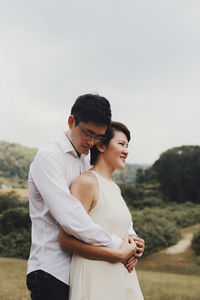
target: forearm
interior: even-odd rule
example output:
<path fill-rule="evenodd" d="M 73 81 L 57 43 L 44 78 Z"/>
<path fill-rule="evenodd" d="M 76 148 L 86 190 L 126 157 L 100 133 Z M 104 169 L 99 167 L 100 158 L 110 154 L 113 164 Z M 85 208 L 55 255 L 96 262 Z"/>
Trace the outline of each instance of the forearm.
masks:
<path fill-rule="evenodd" d="M 73 252 L 87 259 L 94 260 L 99 260 L 111 262 L 119 262 L 123 260 L 122 254 L 121 254 L 120 250 L 117 250 L 109 248 L 110 247 L 95 246 L 87 244 L 73 237 L 68 235 L 62 231 L 61 231 L 59 235 L 59 240 L 61 247 L 65 250 Z"/>

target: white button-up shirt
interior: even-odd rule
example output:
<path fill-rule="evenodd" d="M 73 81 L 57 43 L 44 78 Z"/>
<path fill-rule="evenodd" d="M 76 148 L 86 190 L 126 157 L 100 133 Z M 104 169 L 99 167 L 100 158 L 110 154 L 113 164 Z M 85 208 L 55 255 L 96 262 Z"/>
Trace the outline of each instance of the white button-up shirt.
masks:
<path fill-rule="evenodd" d="M 89 244 L 107 246 L 114 248 L 118 248 L 122 241 L 120 238 L 107 232 L 98 225 L 94 223 L 85 210 L 80 201 L 73 197 L 70 193 L 69 188 L 73 180 L 82 173 L 90 168 L 88 156 L 82 155 L 78 157 L 76 152 L 68 138 L 63 134 L 59 139 L 54 142 L 48 144 L 41 149 L 37 154 L 30 167 L 29 176 L 29 203 L 30 215 L 32 223 L 32 244 L 30 252 L 30 256 L 28 262 L 28 269 L 27 273 L 40 269 L 45 271 L 67 284 L 69 284 L 69 273 L 71 253 L 62 250 L 58 241 L 58 223 L 69 233 Z M 129 234 L 136 234 L 131 228 Z"/>

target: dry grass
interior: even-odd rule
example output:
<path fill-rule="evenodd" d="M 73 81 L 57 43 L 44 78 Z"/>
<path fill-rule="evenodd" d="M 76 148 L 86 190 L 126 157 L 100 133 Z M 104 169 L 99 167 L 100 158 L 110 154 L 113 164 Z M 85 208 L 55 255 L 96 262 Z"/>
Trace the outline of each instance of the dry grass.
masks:
<path fill-rule="evenodd" d="M 28 289 L 27 291 L 25 283 L 26 271 L 26 261 L 18 259 L 4 258 L 0 258 L 0 299 L 3 300 L 26 300 L 30 299 L 29 296 Z"/>
<path fill-rule="evenodd" d="M 143 293 L 145 300 L 200 300 L 200 276 L 185 275 L 168 273 L 146 271 L 142 271 L 138 271 L 138 276 Z"/>
<path fill-rule="evenodd" d="M 145 300 L 200 300 L 200 266 L 195 264 L 195 257 L 191 247 L 183 253 L 172 255 L 167 254 L 163 251 L 142 259 L 138 265 L 137 272 Z M 29 300 L 30 298 L 25 285 L 26 269 L 26 260 L 4 258 L 0 258 L 0 300 Z M 200 228 L 200 224 L 183 230 L 183 234 L 189 232 L 193 233 Z"/>
<path fill-rule="evenodd" d="M 176 274 L 160 272 L 157 272 L 142 270 L 137 271 L 138 276 L 145 299 L 146 300 L 200 300 L 200 276 L 186 275 Z M 0 283 L 1 281 L 0 298 L 2 300 L 29 300 L 29 294 L 26 288 L 25 284 L 26 262 L 25 260 L 5 258 L 0 258 Z"/>

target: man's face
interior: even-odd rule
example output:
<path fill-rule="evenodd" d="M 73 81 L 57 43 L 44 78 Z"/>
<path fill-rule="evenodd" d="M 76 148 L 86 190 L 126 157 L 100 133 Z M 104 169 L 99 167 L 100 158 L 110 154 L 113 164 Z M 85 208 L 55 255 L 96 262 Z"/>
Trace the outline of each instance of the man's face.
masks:
<path fill-rule="evenodd" d="M 68 122 L 70 130 L 70 134 L 69 137 L 74 147 L 78 153 L 83 154 L 87 154 L 90 149 L 104 138 L 107 127 L 106 125 L 101 125 L 91 122 L 81 122 L 80 121 L 78 125 L 75 125 L 75 121 L 73 116 L 70 116 Z"/>

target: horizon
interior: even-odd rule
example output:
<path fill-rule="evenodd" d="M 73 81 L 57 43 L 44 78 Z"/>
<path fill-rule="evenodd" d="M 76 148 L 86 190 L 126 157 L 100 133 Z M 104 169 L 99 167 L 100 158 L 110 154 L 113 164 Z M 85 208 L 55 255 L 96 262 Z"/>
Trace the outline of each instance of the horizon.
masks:
<path fill-rule="evenodd" d="M 5 140 L 0 140 L 0 142 L 5 142 L 7 143 L 21 145 L 19 146 L 26 147 L 32 149 L 34 149 L 38 151 L 41 148 L 39 147 L 34 146 L 30 146 L 17 142 L 16 142 Z M 133 165 L 140 165 L 148 167 L 152 166 L 156 161 L 156 160 L 151 163 L 139 162 L 131 162 L 127 160 L 126 165 L 128 164 Z M 181 145 L 179 146 L 178 146 L 167 149 L 160 154 L 158 158 L 159 159 L 161 154 L 171 149 L 178 148 L 186 146 L 196 146 L 200 147 L 200 145 Z"/>

